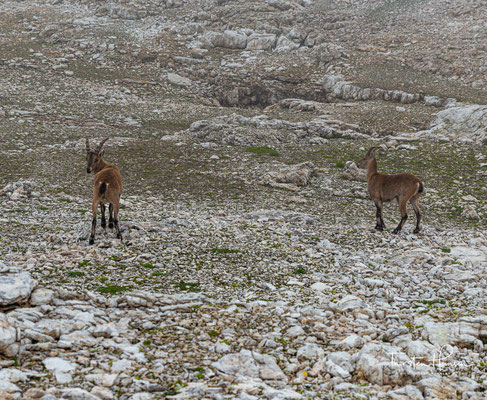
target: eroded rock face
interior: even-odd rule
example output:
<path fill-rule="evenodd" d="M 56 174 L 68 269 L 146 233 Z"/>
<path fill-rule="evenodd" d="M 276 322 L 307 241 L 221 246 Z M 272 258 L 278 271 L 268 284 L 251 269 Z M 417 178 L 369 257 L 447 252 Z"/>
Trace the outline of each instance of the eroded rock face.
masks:
<path fill-rule="evenodd" d="M 470 141 L 484 143 L 487 141 L 487 133 L 485 128 L 487 125 L 487 106 L 483 105 L 467 105 L 461 106 L 450 107 L 442 111 L 438 112 L 429 129 L 418 134 L 420 135 L 433 138 L 448 138 L 463 141 Z"/>
<path fill-rule="evenodd" d="M 297 123 L 275 119 L 270 119 L 265 115 L 259 115 L 251 118 L 236 114 L 195 121 L 188 129 L 171 136 L 164 137 L 165 140 L 174 140 L 187 139 L 229 145 L 239 145 L 256 146 L 281 144 L 302 143 L 324 144 L 330 138 L 356 138 L 364 136 L 358 130 L 357 126 L 348 125 L 341 122 L 324 118 L 316 118 L 308 122 L 301 122 Z"/>

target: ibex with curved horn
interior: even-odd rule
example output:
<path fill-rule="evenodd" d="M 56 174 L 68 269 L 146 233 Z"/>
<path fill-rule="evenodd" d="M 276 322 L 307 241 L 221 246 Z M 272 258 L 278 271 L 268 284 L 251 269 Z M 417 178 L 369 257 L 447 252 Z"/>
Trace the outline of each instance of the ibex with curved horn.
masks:
<path fill-rule="evenodd" d="M 122 241 L 122 236 L 119 229 L 118 218 L 120 199 L 121 193 L 123 188 L 122 183 L 122 178 L 119 170 L 116 166 L 108 164 L 101 157 L 105 154 L 101 149 L 108 138 L 104 138 L 99 144 L 95 150 L 90 149 L 89 139 L 86 139 L 87 163 L 87 173 L 93 172 L 95 174 L 94 179 L 92 210 L 92 224 L 91 233 L 89 241 L 90 245 L 94 243 L 96 224 L 96 211 L 99 203 L 102 215 L 101 222 L 102 228 L 106 229 L 105 208 L 105 203 L 109 203 L 109 229 L 115 226 L 118 238 Z"/>
<path fill-rule="evenodd" d="M 358 166 L 367 170 L 368 191 L 376 206 L 377 211 L 376 214 L 377 222 L 375 229 L 382 231 L 385 227 L 382 215 L 383 203 L 396 199 L 399 205 L 401 214 L 401 219 L 398 226 L 394 229 L 393 233 L 396 234 L 400 232 L 407 218 L 407 203 L 409 200 L 413 207 L 417 218 L 416 227 L 412 233 L 418 233 L 421 229 L 421 215 L 419 207 L 419 199 L 424 190 L 424 186 L 421 180 L 411 173 L 405 173 L 390 175 L 377 172 L 377 162 L 375 156 L 375 152 L 380 147 L 372 147 L 368 151 Z"/>

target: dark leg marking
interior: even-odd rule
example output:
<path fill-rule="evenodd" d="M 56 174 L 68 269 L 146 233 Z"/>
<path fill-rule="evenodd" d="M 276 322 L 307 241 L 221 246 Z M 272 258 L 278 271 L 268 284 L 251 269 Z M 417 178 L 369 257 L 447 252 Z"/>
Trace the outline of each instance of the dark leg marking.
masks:
<path fill-rule="evenodd" d="M 416 226 L 413 232 L 414 234 L 419 233 L 419 232 L 421 229 L 421 214 L 419 206 L 419 197 L 418 197 L 411 201 L 411 203 L 415 212 L 417 221 L 416 222 Z"/>
<path fill-rule="evenodd" d="M 376 218 L 377 222 L 375 228 L 376 230 L 383 231 L 383 230 L 385 226 L 384 222 L 382 218 L 382 207 L 377 204 L 376 205 Z"/>
<path fill-rule="evenodd" d="M 114 221 L 113 216 L 113 206 L 111 202 L 109 205 L 109 225 L 108 225 L 110 229 L 113 229 L 114 226 L 113 221 Z"/>
<path fill-rule="evenodd" d="M 101 226 L 104 230 L 106 227 L 105 209 L 106 208 L 104 204 L 102 203 L 100 203 L 101 213 Z"/>
<path fill-rule="evenodd" d="M 401 219 L 398 225 L 394 230 L 393 232 L 394 234 L 398 234 L 401 230 L 408 217 L 408 216 L 406 213 Z"/>
<path fill-rule="evenodd" d="M 89 239 L 89 243 L 90 245 L 94 244 L 95 231 L 96 227 L 96 217 L 92 219 L 92 223 L 91 234 Z"/>
<path fill-rule="evenodd" d="M 122 235 L 119 228 L 118 220 L 116 219 L 115 218 L 114 222 L 117 234 L 117 238 L 121 240 L 123 240 Z"/>

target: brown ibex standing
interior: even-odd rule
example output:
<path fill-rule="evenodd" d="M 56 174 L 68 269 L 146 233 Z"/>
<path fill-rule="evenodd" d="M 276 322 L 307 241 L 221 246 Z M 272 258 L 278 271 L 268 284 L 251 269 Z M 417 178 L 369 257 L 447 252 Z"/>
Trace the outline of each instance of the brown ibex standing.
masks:
<path fill-rule="evenodd" d="M 417 219 L 416 227 L 413 232 L 418 233 L 421 228 L 421 215 L 419 207 L 419 199 L 424 190 L 423 182 L 415 175 L 408 173 L 403 173 L 394 175 L 382 174 L 377 171 L 377 162 L 375 157 L 375 153 L 378 147 L 372 147 L 368 151 L 358 166 L 367 170 L 368 191 L 376 206 L 377 211 L 376 213 L 377 223 L 375 229 L 382 231 L 385 227 L 382 215 L 383 203 L 396 199 L 400 207 L 401 219 L 398 226 L 394 229 L 393 233 L 396 234 L 400 232 L 407 218 L 407 202 L 409 200 L 414 209 Z"/>
<path fill-rule="evenodd" d="M 108 164 L 102 159 L 104 151 L 101 151 L 103 145 L 109 138 L 105 138 L 99 144 L 96 150 L 91 150 L 88 139 L 86 139 L 87 163 L 87 173 L 94 172 L 94 181 L 92 207 L 92 224 L 91 233 L 89 241 L 90 245 L 94 243 L 96 224 L 96 211 L 99 203 L 102 216 L 101 221 L 102 228 L 106 229 L 105 208 L 105 203 L 109 203 L 109 229 L 115 226 L 117 234 L 117 238 L 122 239 L 118 223 L 118 218 L 120 199 L 122 188 L 122 180 L 120 172 L 116 166 Z"/>

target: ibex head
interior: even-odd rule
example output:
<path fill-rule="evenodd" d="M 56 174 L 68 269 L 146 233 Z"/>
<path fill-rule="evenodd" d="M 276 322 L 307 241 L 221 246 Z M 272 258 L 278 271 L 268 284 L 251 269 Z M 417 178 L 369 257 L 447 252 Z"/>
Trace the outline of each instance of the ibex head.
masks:
<path fill-rule="evenodd" d="M 89 174 L 95 167 L 104 154 L 104 151 L 101 151 L 103 145 L 108 139 L 109 138 L 104 138 L 99 144 L 96 149 L 97 150 L 91 150 L 90 147 L 89 141 L 90 140 L 86 139 L 87 163 L 87 173 Z"/>
<path fill-rule="evenodd" d="M 358 163 L 358 167 L 366 170 L 370 162 L 374 159 L 375 159 L 375 152 L 381 147 L 371 147 L 364 156 L 362 160 Z"/>

